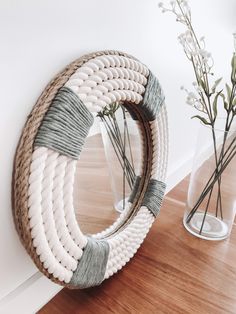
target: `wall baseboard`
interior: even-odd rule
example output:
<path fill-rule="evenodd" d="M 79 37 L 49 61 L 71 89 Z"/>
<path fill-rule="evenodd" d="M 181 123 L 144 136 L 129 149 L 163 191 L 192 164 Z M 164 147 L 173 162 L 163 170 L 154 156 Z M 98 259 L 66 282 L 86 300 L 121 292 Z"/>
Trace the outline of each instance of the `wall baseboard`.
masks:
<path fill-rule="evenodd" d="M 167 184 L 166 193 L 167 193 L 171 190 L 180 182 L 191 172 L 192 168 L 193 159 L 193 155 L 191 156 L 189 156 L 185 161 L 180 164 L 175 165 L 167 174 Z"/>
<path fill-rule="evenodd" d="M 37 312 L 41 308 L 57 294 L 62 288 L 61 286 L 55 284 L 48 279 L 44 276 L 38 271 L 31 277 L 6 296 L 0 300 L 0 314 L 11 314 L 18 313 L 20 308 L 20 313 L 28 314 L 32 314 Z"/>
<path fill-rule="evenodd" d="M 21 308 L 21 313 L 28 314 L 32 314 L 37 312 L 41 308 L 63 288 L 60 286 L 55 284 L 49 280 L 39 272 L 36 272 L 35 274 L 2 299 L 0 299 L 0 314 L 12 314 L 16 313 Z M 167 179 L 167 185 L 166 194 L 173 188 L 186 176 L 190 173 L 192 165 L 192 155 L 181 164 L 175 166 L 172 170 L 168 172 Z"/>

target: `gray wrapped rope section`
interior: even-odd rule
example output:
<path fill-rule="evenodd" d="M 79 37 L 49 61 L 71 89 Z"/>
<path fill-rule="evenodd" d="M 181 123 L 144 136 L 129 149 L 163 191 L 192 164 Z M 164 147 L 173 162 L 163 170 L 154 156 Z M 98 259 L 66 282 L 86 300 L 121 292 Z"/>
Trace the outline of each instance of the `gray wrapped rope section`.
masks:
<path fill-rule="evenodd" d="M 159 213 L 160 209 L 164 195 L 166 187 L 166 185 L 164 182 L 154 179 L 150 179 L 150 180 L 141 205 L 146 207 L 151 211 L 155 218 Z M 129 202 L 133 203 L 134 200 L 137 194 L 141 178 L 140 176 L 137 176 L 135 180 L 133 188 L 129 198 Z"/>
<path fill-rule="evenodd" d="M 143 101 L 139 104 L 138 103 L 139 110 L 146 121 L 154 121 L 164 103 L 165 98 L 160 84 L 157 78 L 149 70 L 149 74 L 147 84 L 145 88 L 145 93 L 143 97 Z M 156 217 L 160 210 L 166 187 L 166 185 L 164 182 L 154 179 L 150 179 L 142 202 L 142 206 L 146 206 L 152 213 Z M 129 202 L 133 203 L 138 191 L 141 179 L 138 175 L 135 180 L 133 188 L 131 194 L 129 198 Z M 127 105 L 127 109 L 128 109 L 131 115 L 134 120 L 138 120 L 137 116 L 136 111 L 133 110 L 131 105 Z"/>
<path fill-rule="evenodd" d="M 151 71 L 149 71 L 149 75 L 148 77 L 147 84 L 145 87 L 145 92 L 143 96 L 143 101 L 138 104 L 139 110 L 146 121 L 151 121 L 155 120 L 158 114 L 160 109 L 164 102 L 165 98 L 160 84 L 157 78 L 153 75 Z M 128 105 L 127 108 L 130 113 L 130 114 L 134 120 L 138 120 L 138 118 L 135 111 L 133 110 L 132 109 L 133 105 Z"/>
<path fill-rule="evenodd" d="M 37 146 L 42 146 L 53 149 L 64 155 L 74 158 L 78 158 L 90 128 L 92 126 L 94 118 L 87 108 L 76 94 L 68 88 L 62 87 L 56 95 L 50 107 L 43 120 L 36 137 L 34 145 Z M 88 238 L 87 244 L 80 259 L 69 284 L 79 288 L 86 288 L 99 285 L 104 279 L 109 252 L 109 246 L 107 241 L 101 241 Z"/>
<path fill-rule="evenodd" d="M 84 249 L 83 254 L 81 258 L 78 263 L 77 269 L 75 270 L 71 279 L 70 284 L 81 289 L 99 285 L 104 279 L 109 252 L 109 245 L 107 241 L 103 240 L 96 240 L 88 237 L 88 241 L 86 246 Z"/>
<path fill-rule="evenodd" d="M 35 139 L 34 146 L 41 146 L 53 149 L 58 152 L 69 157 L 77 159 L 79 156 L 90 128 L 92 125 L 94 120 L 93 116 L 81 100 L 73 91 L 66 87 L 62 87 L 56 95 L 42 122 Z"/>

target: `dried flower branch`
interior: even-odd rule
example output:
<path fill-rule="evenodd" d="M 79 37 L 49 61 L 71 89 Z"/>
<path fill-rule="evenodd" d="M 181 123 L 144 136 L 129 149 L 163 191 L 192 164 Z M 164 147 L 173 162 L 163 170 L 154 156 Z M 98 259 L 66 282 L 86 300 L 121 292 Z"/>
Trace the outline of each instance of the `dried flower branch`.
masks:
<path fill-rule="evenodd" d="M 221 197 L 221 176 L 225 162 L 225 146 L 228 132 L 231 127 L 236 114 L 236 33 L 233 34 L 234 40 L 234 50 L 231 62 L 231 84 L 225 84 L 225 93 L 219 86 L 223 78 L 218 78 L 212 82 L 214 61 L 211 54 L 206 48 L 205 38 L 197 36 L 192 23 L 192 16 L 190 7 L 187 0 L 172 0 L 167 7 L 160 1 L 159 6 L 163 13 L 169 12 L 175 16 L 177 22 L 183 24 L 186 28 L 185 32 L 178 36 L 179 42 L 182 46 L 187 59 L 191 62 L 193 68 L 196 81 L 193 83 L 194 91 L 189 91 L 182 86 L 181 89 L 187 93 L 187 104 L 193 107 L 201 113 L 200 115 L 195 115 L 191 118 L 197 118 L 203 123 L 211 127 L 214 148 L 216 169 L 213 178 L 212 182 L 209 181 L 200 196 L 199 201 L 190 213 L 189 218 L 190 220 L 197 209 L 206 195 L 205 191 L 208 190 L 210 200 L 213 187 L 216 181 L 218 185 L 218 196 L 216 207 L 216 217 L 220 211 L 223 220 Z M 226 115 L 224 130 L 225 134 L 221 151 L 218 157 L 216 142 L 215 125 L 219 110 L 220 103 L 221 103 Z M 235 144 L 231 151 L 233 158 L 235 155 Z M 201 229 L 201 231 L 204 223 L 204 220 Z"/>

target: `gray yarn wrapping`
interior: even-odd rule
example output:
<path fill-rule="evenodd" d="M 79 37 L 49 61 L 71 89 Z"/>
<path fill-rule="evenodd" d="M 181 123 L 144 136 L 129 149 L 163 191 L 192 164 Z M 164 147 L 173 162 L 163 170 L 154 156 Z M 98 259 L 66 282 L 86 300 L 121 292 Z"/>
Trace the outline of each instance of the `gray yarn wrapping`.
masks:
<path fill-rule="evenodd" d="M 166 187 L 166 185 L 164 182 L 156 180 L 157 179 L 150 179 L 150 180 L 141 205 L 146 207 L 151 211 L 155 218 L 159 213 L 160 209 L 164 195 Z M 137 194 L 140 183 L 141 177 L 137 176 L 134 183 L 132 191 L 129 198 L 129 202 L 133 203 L 134 200 Z"/>
<path fill-rule="evenodd" d="M 153 75 L 151 71 L 150 70 L 149 75 L 147 80 L 147 84 L 145 87 L 145 91 L 142 102 L 141 102 L 137 105 L 124 104 L 124 105 L 130 113 L 130 114 L 134 120 L 138 120 L 138 116 L 134 110 L 134 106 L 137 106 L 143 117 L 145 121 L 151 121 L 155 120 L 161 107 L 163 104 L 165 99 L 163 91 L 159 82 L 157 78 Z"/>
<path fill-rule="evenodd" d="M 109 245 L 107 241 L 103 240 L 96 240 L 88 237 L 88 243 L 84 249 L 83 254 L 81 258 L 78 263 L 77 268 L 74 272 L 70 282 L 70 284 L 79 288 L 87 288 L 101 284 L 104 279 L 109 252 Z"/>
<path fill-rule="evenodd" d="M 34 146 L 42 146 L 53 149 L 64 155 L 77 159 L 79 156 L 90 128 L 92 125 L 94 120 L 93 116 L 77 95 L 73 91 L 66 87 L 62 87 L 55 96 L 49 109 L 44 117 L 35 139 Z"/>

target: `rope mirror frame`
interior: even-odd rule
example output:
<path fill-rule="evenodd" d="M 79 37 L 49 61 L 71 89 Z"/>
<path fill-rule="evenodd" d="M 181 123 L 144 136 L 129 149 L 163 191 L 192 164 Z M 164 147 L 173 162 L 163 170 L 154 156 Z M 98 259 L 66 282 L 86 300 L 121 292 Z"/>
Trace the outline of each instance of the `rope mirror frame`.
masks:
<path fill-rule="evenodd" d="M 12 188 L 12 205 L 15 225 L 22 243 L 40 271 L 55 283 L 71 288 L 86 288 L 98 285 L 122 268 L 133 256 L 140 246 L 159 212 L 164 194 L 168 152 L 168 138 L 167 115 L 163 92 L 158 81 L 148 68 L 135 58 L 125 53 L 116 51 L 101 51 L 83 56 L 70 64 L 49 83 L 38 100 L 26 122 L 15 154 Z M 142 149 L 142 156 L 141 166 L 129 199 L 129 204 L 115 222 L 105 230 L 100 233 L 89 236 L 83 234 L 76 219 L 73 204 L 73 187 L 76 165 L 85 140 L 93 121 L 94 115 L 107 105 L 118 101 L 129 111 L 139 130 Z"/>

